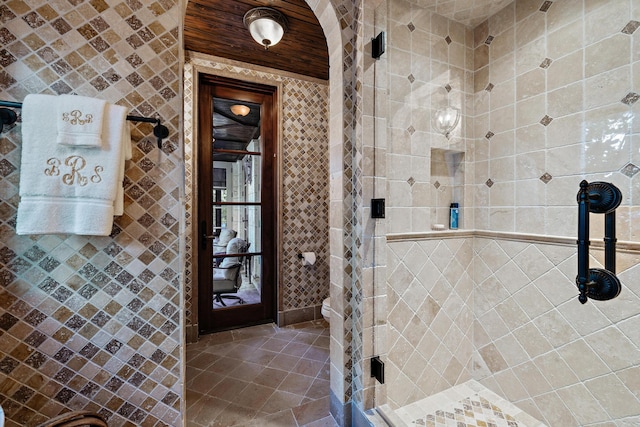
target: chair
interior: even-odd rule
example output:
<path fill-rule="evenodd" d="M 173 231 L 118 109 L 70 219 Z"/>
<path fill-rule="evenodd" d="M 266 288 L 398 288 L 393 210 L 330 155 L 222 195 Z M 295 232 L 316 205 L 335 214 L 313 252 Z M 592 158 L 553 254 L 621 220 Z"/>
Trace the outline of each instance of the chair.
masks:
<path fill-rule="evenodd" d="M 214 254 L 221 254 L 225 253 L 227 245 L 231 240 L 237 236 L 237 231 L 230 229 L 221 229 L 219 236 L 214 240 L 213 244 Z"/>
<path fill-rule="evenodd" d="M 99 414 L 87 411 L 71 411 L 53 418 L 46 422 L 39 425 L 38 427 L 77 427 L 81 426 L 98 427 L 108 427 L 106 420 Z"/>
<path fill-rule="evenodd" d="M 213 268 L 213 280 L 212 284 L 213 288 L 214 301 L 219 303 L 223 306 L 227 306 L 222 298 L 239 300 L 239 304 L 245 303 L 241 297 L 227 294 L 232 293 L 236 293 L 242 284 L 241 270 L 243 257 L 248 245 L 242 238 L 232 238 L 227 245 L 226 250 L 226 255 L 239 255 L 237 256 L 225 256 L 219 266 Z"/>

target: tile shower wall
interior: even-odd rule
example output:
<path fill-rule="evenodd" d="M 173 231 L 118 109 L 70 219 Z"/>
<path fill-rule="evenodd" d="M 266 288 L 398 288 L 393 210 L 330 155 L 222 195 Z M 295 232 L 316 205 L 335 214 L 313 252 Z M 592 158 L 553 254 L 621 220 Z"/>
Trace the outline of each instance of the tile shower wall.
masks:
<path fill-rule="evenodd" d="M 631 426 L 640 422 L 638 387 L 640 340 L 637 330 L 640 319 L 639 289 L 633 279 L 638 273 L 637 215 L 638 125 L 634 118 L 638 108 L 638 26 L 640 10 L 635 1 L 581 2 L 564 1 L 516 1 L 474 29 L 474 104 L 466 131 L 473 140 L 466 155 L 474 159 L 469 176 L 475 197 L 471 203 L 475 230 L 469 234 L 473 237 L 472 268 L 473 299 L 469 301 L 473 328 L 471 376 L 549 425 L 587 425 L 608 422 Z M 625 197 L 618 216 L 618 239 L 627 241 L 618 249 L 618 274 L 624 286 L 621 295 L 613 301 L 577 303 L 575 246 L 572 241 L 577 229 L 575 194 L 582 179 L 614 181 Z M 433 260 L 431 251 L 409 259 L 425 242 L 392 235 L 389 242 L 388 295 L 403 295 L 389 305 L 389 319 L 394 308 L 425 297 L 419 293 L 406 292 L 407 283 L 419 282 L 424 262 Z M 442 383 L 442 377 L 432 373 L 413 377 L 407 373 L 419 366 L 392 355 L 395 342 L 410 342 L 411 328 L 402 334 L 389 337 L 389 357 L 395 369 L 404 364 L 404 386 L 388 385 L 388 402 L 397 406 L 414 400 L 423 390 L 420 384 Z M 592 219 L 592 238 L 602 239 L 601 217 Z M 430 275 L 446 275 L 447 269 L 434 263 L 429 268 Z M 602 262 L 602 251 L 593 250 L 592 267 Z M 440 330 L 436 339 L 446 340 L 449 332 Z M 538 234 L 534 241 L 517 233 Z M 413 356 L 419 348 L 404 345 Z M 389 330 L 396 334 L 399 327 L 389 323 Z M 509 232 L 507 240 L 493 232 Z M 444 244 L 435 235 L 431 244 Z M 567 236 L 553 240 L 543 235 Z"/>
<path fill-rule="evenodd" d="M 313 319 L 315 307 L 321 306 L 323 298 L 329 297 L 328 209 L 329 194 L 328 163 L 328 85 L 322 82 L 305 80 L 262 70 L 259 71 L 227 63 L 223 60 L 191 54 L 185 74 L 185 128 L 192 129 L 193 121 L 194 66 L 198 71 L 213 74 L 232 75 L 238 79 L 257 79 L 282 84 L 283 119 L 281 132 L 282 142 L 279 153 L 282 164 L 282 174 L 280 178 L 282 203 L 280 210 L 282 222 L 279 232 L 282 248 L 279 257 L 281 265 L 278 294 L 281 298 L 278 310 L 290 314 L 287 324 Z M 187 167 L 186 173 L 188 185 L 186 201 L 187 206 L 192 207 L 194 177 L 192 166 L 195 147 L 191 131 L 185 133 L 185 156 Z M 188 270 L 185 282 L 187 323 L 195 325 L 198 321 L 196 307 L 193 303 L 194 288 L 194 278 Z M 315 251 L 317 256 L 317 263 L 311 267 L 303 267 L 296 255 L 303 251 Z M 187 229 L 192 227 L 193 211 L 187 215 Z M 188 237 L 187 247 L 192 248 Z M 192 255 L 190 251 L 187 256 L 190 260 Z M 303 319 L 304 315 L 312 317 Z"/>
<path fill-rule="evenodd" d="M 477 238 L 475 242 L 474 261 L 476 288 L 474 295 L 474 378 L 548 425 L 577 426 L 608 422 L 618 425 L 638 425 L 640 421 L 640 398 L 638 394 L 640 373 L 640 291 L 636 279 L 640 273 L 638 262 L 638 248 L 631 253 L 618 250 L 618 276 L 624 286 L 618 298 L 608 301 L 590 301 L 583 305 L 578 302 L 575 281 L 577 260 L 575 246 L 485 239 Z M 592 267 L 604 268 L 593 260 Z"/>
<path fill-rule="evenodd" d="M 576 195 L 581 179 L 612 181 L 623 193 L 623 202 L 618 211 L 618 239 L 640 241 L 640 173 L 640 124 L 636 117 L 640 107 L 639 59 L 638 54 L 640 10 L 636 1 L 585 2 L 562 0 L 553 2 L 533 1 L 514 2 L 474 29 L 475 71 L 475 114 L 473 127 L 475 152 L 475 220 L 477 229 L 565 236 L 574 236 L 577 230 Z M 602 221 L 593 221 L 593 236 L 603 236 Z"/>
<path fill-rule="evenodd" d="M 461 24 L 449 20 L 411 2 L 392 0 L 389 8 L 388 127 L 386 166 L 388 202 L 388 220 L 386 225 L 388 233 L 420 232 L 430 230 L 432 223 L 442 222 L 442 218 L 436 218 L 435 205 L 437 197 L 436 189 L 441 187 L 438 179 L 432 179 L 431 162 L 432 149 L 444 149 L 465 153 L 463 167 L 466 176 L 473 176 L 473 153 L 467 149 L 466 137 L 470 129 L 467 117 L 471 116 L 473 85 L 473 51 L 470 47 L 472 32 Z M 434 111 L 452 104 L 463 112 L 461 122 L 448 138 L 431 130 L 431 117 Z M 473 228 L 472 196 L 470 191 L 460 191 L 466 195 L 466 199 L 455 200 L 460 204 L 465 228 Z M 460 181 L 461 189 L 467 184 L 465 176 Z M 448 206 L 452 199 L 444 202 Z"/>
<path fill-rule="evenodd" d="M 388 404 L 395 408 L 411 403 L 471 379 L 473 370 L 473 237 L 436 240 L 389 242 L 387 254 L 390 286 L 387 291 L 388 317 L 387 392 Z"/>
<path fill-rule="evenodd" d="M 478 229 L 575 237 L 577 228 L 576 193 L 581 179 L 611 181 L 622 190 L 624 201 L 617 214 L 617 238 L 632 242 L 638 242 L 638 176 L 638 124 L 635 118 L 638 107 L 638 7 L 635 1 L 579 2 L 563 0 L 514 2 L 474 30 L 475 68 L 475 222 Z M 580 425 L 608 421 L 638 424 L 640 411 L 635 381 L 640 357 L 640 340 L 633 330 L 640 319 L 638 288 L 632 278 L 638 271 L 638 243 L 629 243 L 629 251 L 618 250 L 618 273 L 624 288 L 619 297 L 607 302 L 590 302 L 583 306 L 576 301 L 575 279 L 577 264 L 574 244 L 562 245 L 477 239 L 475 266 L 475 378 L 549 425 Z M 595 216 L 591 222 L 592 240 L 600 240 L 604 234 L 602 216 Z M 592 250 L 601 263 L 603 253 Z"/>
<path fill-rule="evenodd" d="M 16 236 L 15 229 L 21 150 L 20 124 L 0 135 L 0 336 L 0 402 L 8 418 L 7 426 L 32 426 L 71 408 L 102 412 L 113 426 L 179 426 L 182 391 L 181 249 L 179 243 L 183 184 L 178 122 L 181 107 L 178 29 L 181 14 L 179 4 L 171 0 L 152 2 L 102 0 L 89 2 L 79 1 L 11 1 L 0 4 L 0 100 L 22 101 L 28 93 L 62 94 L 67 93 L 97 97 L 129 107 L 133 115 L 161 117 L 171 133 L 162 150 L 158 150 L 149 124 L 131 124 L 134 145 L 133 160 L 127 163 L 125 186 L 125 214 L 117 219 L 109 237 L 57 236 Z"/>

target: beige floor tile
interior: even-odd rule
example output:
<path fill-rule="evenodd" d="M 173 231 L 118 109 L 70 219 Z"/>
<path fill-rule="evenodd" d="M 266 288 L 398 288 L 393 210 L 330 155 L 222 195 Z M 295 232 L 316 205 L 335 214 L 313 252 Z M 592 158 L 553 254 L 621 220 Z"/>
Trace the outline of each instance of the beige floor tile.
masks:
<path fill-rule="evenodd" d="M 290 341 L 288 340 L 281 339 L 276 337 L 272 337 L 264 343 L 261 347 L 263 349 L 276 352 L 279 353 L 288 345 Z"/>
<path fill-rule="evenodd" d="M 303 425 L 300 427 L 338 427 L 338 425 L 334 418 L 330 415 L 328 416 L 323 418 Z"/>
<path fill-rule="evenodd" d="M 222 399 L 226 401 L 231 402 L 235 400 L 240 392 L 250 383 L 230 378 L 225 378 L 213 388 L 209 391 L 208 395 Z"/>
<path fill-rule="evenodd" d="M 187 409 L 186 417 L 188 421 L 197 424 L 207 426 L 214 420 L 223 413 L 224 410 L 229 406 L 229 402 L 225 402 L 210 396 L 202 396 L 196 403 Z"/>
<path fill-rule="evenodd" d="M 249 382 L 251 382 L 263 371 L 264 367 L 261 365 L 251 362 L 239 361 L 234 369 L 228 373 L 229 377 Z"/>
<path fill-rule="evenodd" d="M 275 413 L 290 409 L 295 407 L 301 404 L 302 400 L 302 396 L 296 394 L 290 393 L 280 390 L 276 390 L 265 403 L 261 409 L 263 412 L 270 413 Z"/>
<path fill-rule="evenodd" d="M 262 408 L 269 398 L 275 392 L 275 388 L 268 387 L 253 383 L 251 383 L 241 391 L 233 400 L 237 405 L 253 409 L 258 409 Z"/>
<path fill-rule="evenodd" d="M 253 419 L 257 412 L 257 410 L 247 408 L 234 404 L 230 404 L 218 415 L 210 425 L 213 427 L 227 427 L 245 424 L 249 423 Z"/>
<path fill-rule="evenodd" d="M 293 373 L 289 373 L 277 389 L 284 391 L 300 395 L 305 396 L 309 388 L 312 384 L 314 379 L 311 377 L 299 374 Z"/>
<path fill-rule="evenodd" d="M 293 369 L 292 371 L 300 374 L 309 376 L 315 378 L 319 374 L 326 363 L 317 361 L 305 359 L 301 359 L 298 363 Z"/>
<path fill-rule="evenodd" d="M 295 342 L 291 342 L 293 343 L 290 343 L 283 349 L 281 353 L 287 354 L 289 355 L 301 357 L 305 354 L 309 347 L 309 346 L 302 343 Z"/>
<path fill-rule="evenodd" d="M 262 370 L 253 380 L 254 383 L 273 388 L 273 389 L 277 389 L 279 386 L 287 376 L 288 372 L 283 370 L 267 367 Z"/>
<path fill-rule="evenodd" d="M 187 386 L 188 389 L 197 392 L 201 393 L 206 394 L 214 387 L 224 379 L 224 377 L 215 372 L 204 370 L 190 380 Z"/>
<path fill-rule="evenodd" d="M 336 427 L 329 413 L 329 335 L 328 324 L 323 321 L 301 323 L 292 327 L 278 328 L 270 324 L 202 336 L 198 343 L 189 345 L 187 349 L 187 426 L 194 427 L 222 426 L 227 427 L 302 427 Z"/>
<path fill-rule="evenodd" d="M 329 405 L 330 407 L 329 397 L 316 400 L 292 409 L 298 425 L 304 425 L 317 420 L 330 416 Z"/>
<path fill-rule="evenodd" d="M 273 368 L 285 370 L 289 370 L 297 364 L 301 357 L 296 356 L 292 356 L 287 354 L 279 354 L 274 357 L 274 359 L 269 363 L 269 367 L 273 367 Z"/>
<path fill-rule="evenodd" d="M 305 353 L 303 357 L 307 359 L 310 359 L 322 362 L 328 361 L 329 357 L 329 348 L 324 348 L 313 346 L 311 346 Z"/>
<path fill-rule="evenodd" d="M 313 382 L 310 388 L 306 391 L 305 397 L 313 400 L 318 399 L 325 397 L 329 395 L 330 386 L 330 382 L 327 380 L 316 378 Z"/>
<path fill-rule="evenodd" d="M 272 415 L 264 416 L 257 418 L 250 423 L 250 427 L 275 427 L 292 426 L 296 426 L 296 422 L 291 410 L 285 410 L 279 412 Z"/>

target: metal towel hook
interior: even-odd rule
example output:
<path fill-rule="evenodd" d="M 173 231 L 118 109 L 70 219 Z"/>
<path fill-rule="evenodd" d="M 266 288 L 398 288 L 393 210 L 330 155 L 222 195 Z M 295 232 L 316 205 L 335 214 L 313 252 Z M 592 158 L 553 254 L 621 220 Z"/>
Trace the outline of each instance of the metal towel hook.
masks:
<path fill-rule="evenodd" d="M 589 298 L 597 300 L 609 300 L 618 296 L 621 290 L 621 283 L 615 274 L 616 262 L 615 211 L 622 201 L 622 195 L 619 189 L 613 184 L 604 182 L 595 182 L 589 183 L 584 179 L 580 184 L 580 189 L 577 195 L 577 200 L 579 208 L 578 237 L 577 243 L 578 249 L 578 273 L 576 279 L 576 284 L 580 293 L 579 300 L 584 305 Z M 605 269 L 589 268 L 589 212 L 605 214 L 605 234 L 604 238 L 605 254 Z"/>

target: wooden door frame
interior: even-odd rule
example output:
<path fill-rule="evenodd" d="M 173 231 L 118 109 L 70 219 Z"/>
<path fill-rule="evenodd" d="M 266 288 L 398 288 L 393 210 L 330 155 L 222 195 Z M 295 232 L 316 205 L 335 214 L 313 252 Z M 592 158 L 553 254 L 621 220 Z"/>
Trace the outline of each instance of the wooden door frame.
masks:
<path fill-rule="evenodd" d="M 198 322 L 194 325 L 198 335 L 201 328 L 200 321 L 200 311 L 203 306 L 204 302 L 199 290 L 200 279 L 198 262 L 200 241 L 199 220 L 201 205 L 198 195 L 199 189 L 200 161 L 199 157 L 201 136 L 211 132 L 207 129 L 203 129 L 203 125 L 199 119 L 201 112 L 202 105 L 200 89 L 204 82 L 218 82 L 234 86 L 238 89 L 250 91 L 263 87 L 268 87 L 271 92 L 273 109 L 271 122 L 273 135 L 273 176 L 271 193 L 274 201 L 273 205 L 274 219 L 273 239 L 270 248 L 273 254 L 273 301 L 271 305 L 273 320 L 278 323 L 278 316 L 281 300 L 279 279 L 281 275 L 280 249 L 282 236 L 280 232 L 282 221 L 280 213 L 282 204 L 280 188 L 282 167 L 280 159 L 281 148 L 282 110 L 282 82 L 262 79 L 256 79 L 249 76 L 239 76 L 235 73 L 198 67 L 194 67 L 194 77 L 193 116 L 194 120 L 193 137 L 194 142 L 192 164 L 193 168 L 192 227 L 192 302 L 193 318 Z M 262 243 L 264 248 L 268 241 L 264 238 Z"/>

